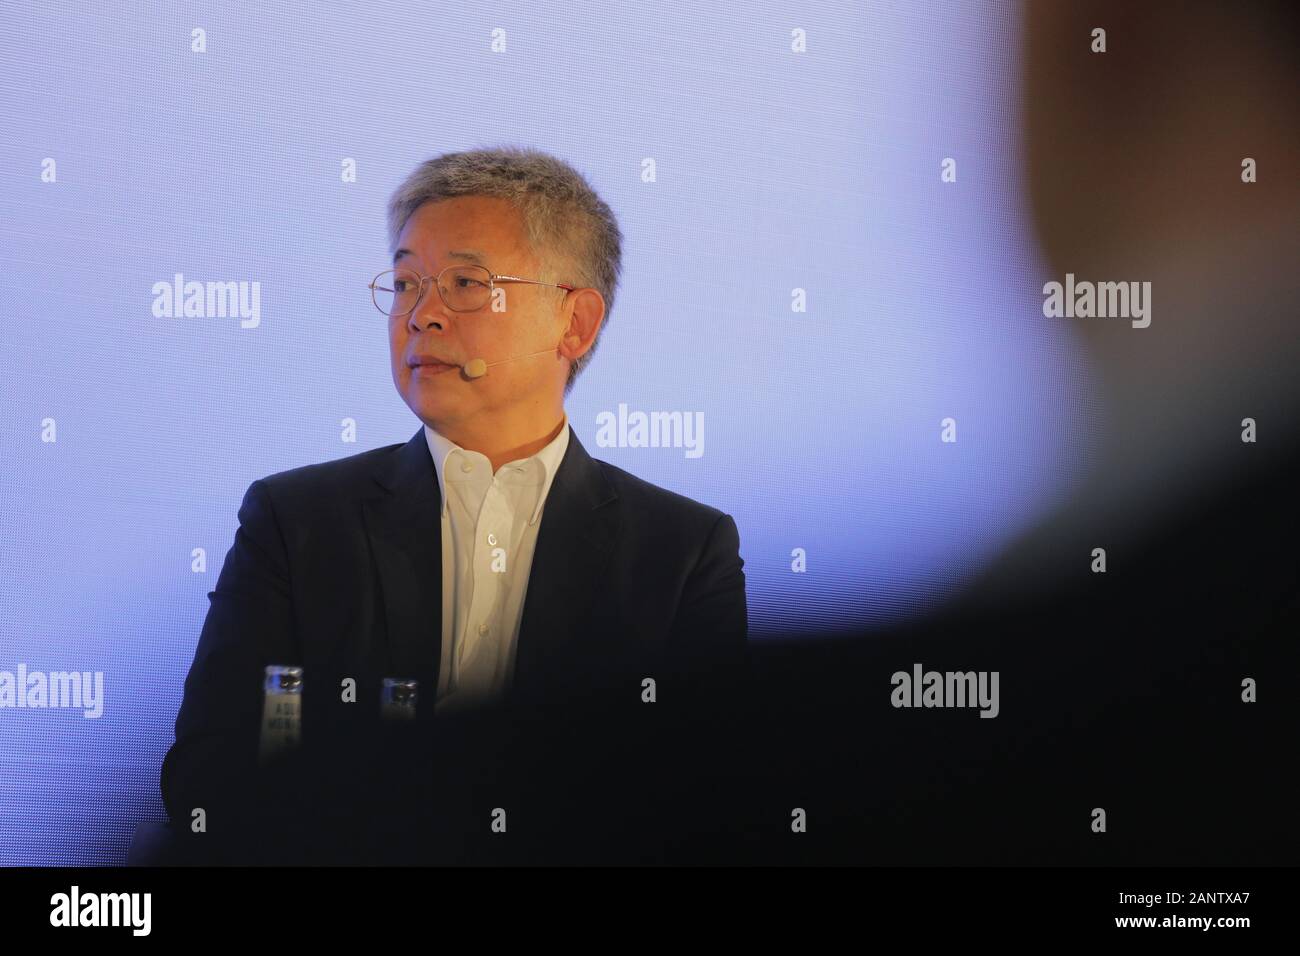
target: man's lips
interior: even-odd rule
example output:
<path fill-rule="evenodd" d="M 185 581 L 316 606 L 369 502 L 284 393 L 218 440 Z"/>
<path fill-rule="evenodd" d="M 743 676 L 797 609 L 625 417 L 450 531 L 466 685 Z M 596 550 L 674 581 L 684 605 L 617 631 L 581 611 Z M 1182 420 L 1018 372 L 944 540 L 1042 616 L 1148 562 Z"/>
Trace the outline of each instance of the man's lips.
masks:
<path fill-rule="evenodd" d="M 458 368 L 461 366 L 432 357 L 426 356 L 409 359 L 407 364 L 413 372 L 420 372 L 424 374 L 436 374 Z"/>

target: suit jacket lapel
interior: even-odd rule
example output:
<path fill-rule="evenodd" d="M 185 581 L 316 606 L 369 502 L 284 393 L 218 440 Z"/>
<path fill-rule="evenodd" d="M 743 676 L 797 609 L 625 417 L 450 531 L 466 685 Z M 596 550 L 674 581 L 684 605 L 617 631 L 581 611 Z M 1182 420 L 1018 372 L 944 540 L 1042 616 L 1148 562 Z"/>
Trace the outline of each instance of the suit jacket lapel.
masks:
<path fill-rule="evenodd" d="M 618 497 L 570 427 L 568 446 L 547 496 L 531 567 L 516 653 L 514 687 L 524 689 L 534 686 L 538 678 L 558 668 L 566 671 L 575 664 L 570 655 L 580 650 L 579 629 L 596 593 L 602 589 L 618 533 L 617 509 L 610 504 Z"/>
<path fill-rule="evenodd" d="M 413 437 L 373 475 L 384 492 L 363 501 L 366 528 L 374 558 L 387 622 L 387 677 L 419 680 L 419 716 L 431 714 L 438 683 L 442 622 L 441 497 L 432 459 L 422 425 Z"/>

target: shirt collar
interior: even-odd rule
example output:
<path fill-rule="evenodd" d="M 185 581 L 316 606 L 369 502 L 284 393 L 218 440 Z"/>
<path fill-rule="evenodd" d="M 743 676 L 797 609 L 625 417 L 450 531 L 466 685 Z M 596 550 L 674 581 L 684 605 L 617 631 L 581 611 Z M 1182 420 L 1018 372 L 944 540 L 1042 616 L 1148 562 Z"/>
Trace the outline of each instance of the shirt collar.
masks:
<path fill-rule="evenodd" d="M 540 463 L 544 476 L 540 495 L 529 521 L 530 525 L 536 523 L 549 492 L 550 487 L 567 450 L 570 429 L 566 411 L 559 432 L 555 438 L 529 459 L 519 459 L 505 464 L 509 465 L 536 460 Z M 435 465 L 442 506 L 442 515 L 447 516 L 448 502 L 444 472 L 447 460 L 453 452 L 465 450 L 426 424 L 424 430 L 429 449 Z"/>

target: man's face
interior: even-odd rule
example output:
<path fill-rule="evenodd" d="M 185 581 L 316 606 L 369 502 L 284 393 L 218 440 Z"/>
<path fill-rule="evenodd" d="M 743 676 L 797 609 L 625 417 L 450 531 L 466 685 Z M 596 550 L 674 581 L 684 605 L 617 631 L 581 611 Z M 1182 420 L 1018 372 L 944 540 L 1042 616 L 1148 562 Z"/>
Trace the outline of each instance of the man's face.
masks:
<path fill-rule="evenodd" d="M 471 381 L 459 367 L 478 357 L 490 363 L 556 347 L 564 330 L 563 290 L 521 283 L 502 283 L 487 304 L 473 313 L 449 310 L 431 280 L 414 313 L 388 319 L 393 379 L 406 404 L 424 422 L 436 428 L 468 421 L 481 414 L 554 401 L 554 395 L 562 395 L 568 364 L 557 352 L 523 358 L 490 368 L 486 376 Z M 526 244 L 520 216 L 506 200 L 473 195 L 424 204 L 410 218 L 398 238 L 395 267 L 432 277 L 450 265 L 479 264 L 494 273 L 539 280 L 539 263 Z M 411 367 L 416 355 L 431 355 L 451 365 Z M 504 308 L 495 312 L 494 300 Z"/>

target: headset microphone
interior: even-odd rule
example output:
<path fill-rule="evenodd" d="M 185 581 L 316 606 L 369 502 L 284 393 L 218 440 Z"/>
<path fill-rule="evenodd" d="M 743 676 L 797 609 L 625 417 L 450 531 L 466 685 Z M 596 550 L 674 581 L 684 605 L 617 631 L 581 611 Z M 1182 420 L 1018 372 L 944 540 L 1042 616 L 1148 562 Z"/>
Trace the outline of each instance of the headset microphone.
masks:
<path fill-rule="evenodd" d="M 463 372 L 467 378 L 476 379 L 483 377 L 491 367 L 520 359 L 555 352 L 556 347 L 546 349 L 493 362 L 488 364 L 483 358 L 474 358 L 461 367 Z"/>

